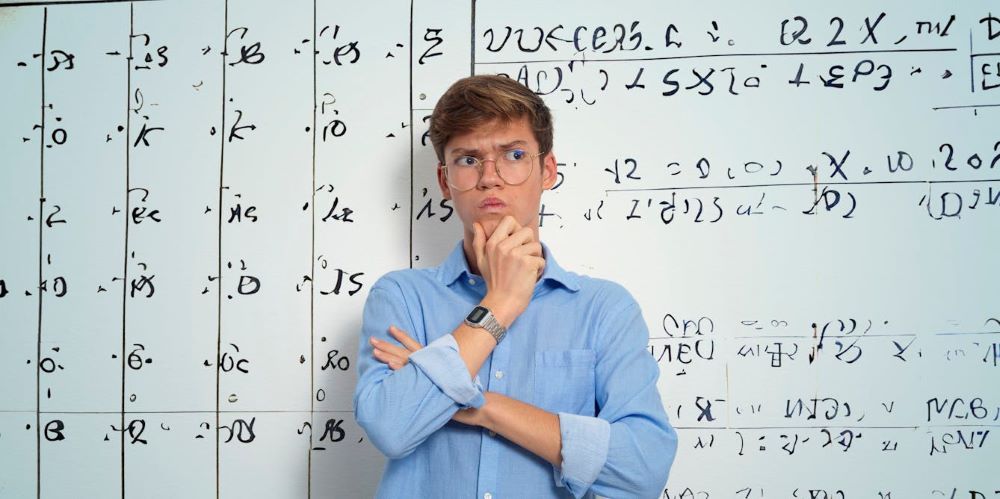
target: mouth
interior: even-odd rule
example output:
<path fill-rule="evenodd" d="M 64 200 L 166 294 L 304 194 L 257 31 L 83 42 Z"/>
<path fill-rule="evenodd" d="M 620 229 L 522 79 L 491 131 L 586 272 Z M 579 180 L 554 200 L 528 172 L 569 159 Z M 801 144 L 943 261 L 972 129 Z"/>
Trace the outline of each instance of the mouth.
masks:
<path fill-rule="evenodd" d="M 479 204 L 479 208 L 490 211 L 503 209 L 508 205 L 498 198 L 494 197 L 488 197 Z"/>
<path fill-rule="evenodd" d="M 488 197 L 478 204 L 480 208 L 489 210 L 490 209 L 498 209 L 507 207 L 507 203 L 505 203 L 498 198 L 492 197 Z"/>

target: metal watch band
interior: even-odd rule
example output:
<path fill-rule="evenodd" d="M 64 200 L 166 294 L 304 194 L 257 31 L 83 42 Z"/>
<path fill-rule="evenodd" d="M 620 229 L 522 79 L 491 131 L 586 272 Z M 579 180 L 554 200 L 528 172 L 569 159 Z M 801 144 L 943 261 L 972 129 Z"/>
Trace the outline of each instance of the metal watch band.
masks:
<path fill-rule="evenodd" d="M 480 328 L 484 329 L 493 336 L 498 345 L 506 334 L 506 328 L 499 323 L 489 309 L 478 305 L 469 316 L 473 317 L 480 308 L 486 313 L 476 322 L 470 321 L 469 317 L 465 318 L 465 323 L 471 327 Z"/>

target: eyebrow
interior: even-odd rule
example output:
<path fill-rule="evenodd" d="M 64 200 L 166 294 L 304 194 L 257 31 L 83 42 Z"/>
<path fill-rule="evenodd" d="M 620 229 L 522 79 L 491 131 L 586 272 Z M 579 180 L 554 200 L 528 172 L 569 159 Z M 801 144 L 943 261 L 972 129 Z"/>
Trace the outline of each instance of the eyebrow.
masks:
<path fill-rule="evenodd" d="M 526 146 L 528 141 L 519 139 L 510 142 L 498 145 L 498 149 L 505 150 L 517 146 Z M 455 148 L 450 151 L 452 154 L 475 155 L 481 152 L 477 149 Z"/>

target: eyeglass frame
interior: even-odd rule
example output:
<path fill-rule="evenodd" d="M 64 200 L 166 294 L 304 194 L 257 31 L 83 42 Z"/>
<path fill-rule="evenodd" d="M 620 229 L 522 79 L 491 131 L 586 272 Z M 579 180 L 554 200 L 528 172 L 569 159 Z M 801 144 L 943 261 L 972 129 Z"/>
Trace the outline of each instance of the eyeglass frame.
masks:
<path fill-rule="evenodd" d="M 447 184 L 453 189 L 459 192 L 466 192 L 475 188 L 481 180 L 485 169 L 485 162 L 492 161 L 494 165 L 494 170 L 499 178 L 507 185 L 512 186 L 516 186 L 524 184 L 530 177 L 534 166 L 534 159 L 545 155 L 548 151 L 540 151 L 537 153 L 527 155 L 531 158 L 531 168 L 523 181 L 516 183 L 512 183 L 506 180 L 500 172 L 497 159 L 482 159 L 469 155 L 462 155 L 472 157 L 477 160 L 477 169 L 479 174 L 475 183 L 470 187 L 465 189 L 461 189 L 452 184 L 451 180 L 448 176 L 447 164 L 439 162 L 438 169 L 443 169 Z"/>

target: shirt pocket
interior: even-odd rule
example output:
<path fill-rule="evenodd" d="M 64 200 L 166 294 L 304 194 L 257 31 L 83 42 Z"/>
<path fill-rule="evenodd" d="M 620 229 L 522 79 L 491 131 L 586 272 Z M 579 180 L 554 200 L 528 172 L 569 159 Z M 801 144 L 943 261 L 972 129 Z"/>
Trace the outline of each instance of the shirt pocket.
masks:
<path fill-rule="evenodd" d="M 594 350 L 586 349 L 574 349 L 576 350 L 540 351 L 535 353 L 534 392 L 534 405 L 551 412 L 561 412 L 591 416 L 595 416 L 595 370 L 596 356 Z"/>

